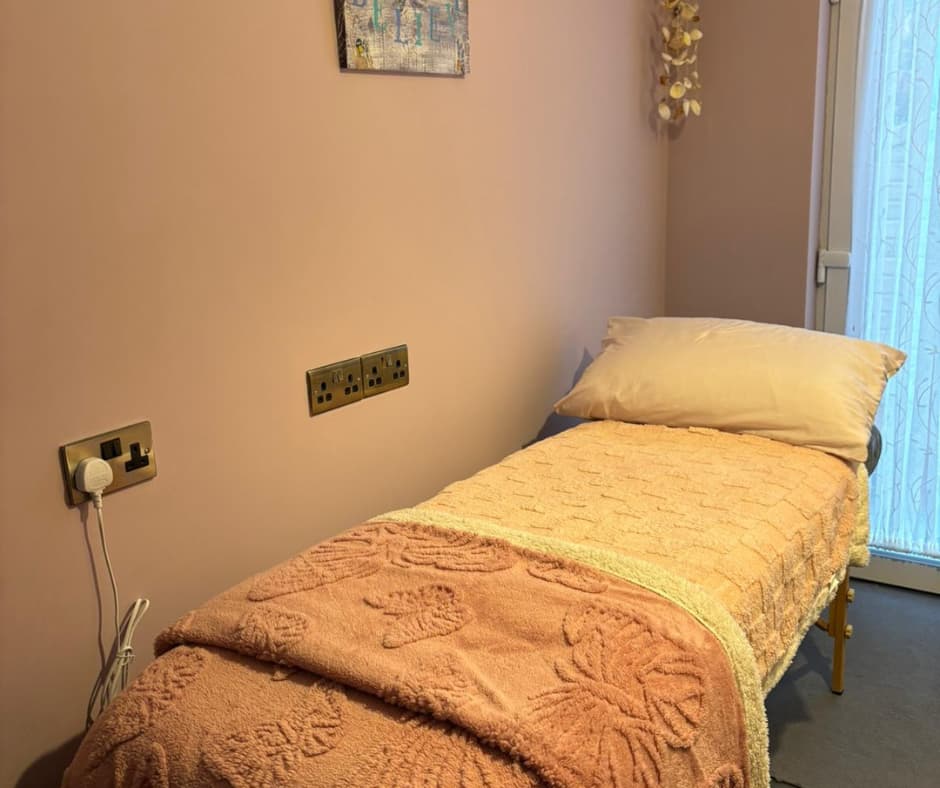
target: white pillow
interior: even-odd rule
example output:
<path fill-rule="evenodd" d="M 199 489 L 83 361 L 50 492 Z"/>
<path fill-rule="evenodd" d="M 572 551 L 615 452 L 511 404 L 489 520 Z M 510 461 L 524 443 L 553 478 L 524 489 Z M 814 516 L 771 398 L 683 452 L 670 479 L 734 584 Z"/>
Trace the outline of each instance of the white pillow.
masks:
<path fill-rule="evenodd" d="M 831 453 L 852 461 L 865 461 L 872 425 L 886 382 L 904 364 L 905 354 L 888 346 L 837 335 L 784 326 L 711 318 L 653 318 L 613 317 L 609 322 L 604 348 L 569 394 L 556 403 L 555 410 L 562 415 L 674 426 L 698 426 L 762 436 Z"/>

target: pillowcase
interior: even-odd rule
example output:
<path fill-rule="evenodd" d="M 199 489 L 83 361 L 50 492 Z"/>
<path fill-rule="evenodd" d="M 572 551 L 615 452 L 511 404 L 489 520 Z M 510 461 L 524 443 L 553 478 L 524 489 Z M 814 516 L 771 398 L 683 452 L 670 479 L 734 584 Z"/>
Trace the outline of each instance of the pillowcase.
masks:
<path fill-rule="evenodd" d="M 696 426 L 761 436 L 823 451 L 857 462 L 865 461 L 872 425 L 886 382 L 903 364 L 907 355 L 888 346 L 838 335 L 785 326 L 712 318 L 653 318 L 611 317 L 603 350 L 571 391 L 554 406 L 561 415 L 683 427 Z"/>

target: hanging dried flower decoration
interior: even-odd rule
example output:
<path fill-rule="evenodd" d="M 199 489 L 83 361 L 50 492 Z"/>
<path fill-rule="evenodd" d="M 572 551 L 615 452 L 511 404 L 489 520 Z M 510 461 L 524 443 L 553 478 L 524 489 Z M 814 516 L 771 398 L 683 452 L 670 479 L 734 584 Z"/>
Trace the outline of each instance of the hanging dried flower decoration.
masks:
<path fill-rule="evenodd" d="M 698 4 L 684 0 L 660 0 L 666 16 L 662 29 L 663 43 L 662 57 L 664 72 L 659 79 L 663 94 L 658 109 L 659 116 L 665 121 L 677 122 L 691 115 L 701 115 L 702 103 L 696 96 L 701 87 L 697 68 L 698 44 L 704 35 L 698 26 L 700 20 Z"/>

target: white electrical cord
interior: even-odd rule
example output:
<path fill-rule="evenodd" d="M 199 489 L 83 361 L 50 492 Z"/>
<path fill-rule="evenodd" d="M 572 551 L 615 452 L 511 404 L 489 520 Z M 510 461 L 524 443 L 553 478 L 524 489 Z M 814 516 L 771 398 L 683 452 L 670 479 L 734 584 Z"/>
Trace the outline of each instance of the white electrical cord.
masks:
<path fill-rule="evenodd" d="M 115 640 L 106 662 L 94 685 L 87 709 L 86 723 L 89 727 L 94 720 L 127 685 L 130 665 L 134 658 L 132 643 L 135 630 L 149 607 L 149 599 L 137 599 L 124 617 L 123 622 L 119 621 L 120 604 L 118 591 L 105 534 L 102 499 L 103 489 L 111 483 L 113 477 L 107 463 L 95 457 L 82 462 L 76 472 L 76 486 L 91 495 L 96 514 L 101 544 L 112 592 L 113 602 Z"/>
<path fill-rule="evenodd" d="M 93 494 L 93 501 L 97 519 L 100 540 L 112 590 L 113 602 L 114 630 L 116 637 L 120 630 L 118 617 L 120 608 L 118 591 L 111 561 L 104 528 L 102 497 L 101 491 Z"/>

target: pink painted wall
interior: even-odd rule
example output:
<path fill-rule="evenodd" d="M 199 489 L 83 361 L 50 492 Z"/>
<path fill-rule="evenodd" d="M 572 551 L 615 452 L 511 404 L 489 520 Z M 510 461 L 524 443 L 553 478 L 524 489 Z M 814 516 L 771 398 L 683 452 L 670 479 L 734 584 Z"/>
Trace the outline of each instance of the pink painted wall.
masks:
<path fill-rule="evenodd" d="M 764 0 L 741 2 L 705 2 L 702 7 L 704 38 L 701 45 L 700 70 L 704 85 L 704 115 L 689 122 L 671 141 L 669 155 L 668 232 L 666 314 L 682 316 L 712 315 L 802 326 L 811 325 L 815 290 L 812 280 L 817 245 L 826 47 L 829 11 L 828 0 L 775 3 Z"/>
<path fill-rule="evenodd" d="M 110 541 L 124 601 L 146 594 L 154 603 L 136 641 L 143 665 L 156 631 L 218 590 L 370 515 L 415 502 L 531 440 L 569 383 L 586 347 L 595 349 L 610 313 L 661 313 L 665 254 L 666 146 L 649 122 L 650 12 L 647 0 L 598 0 L 587 14 L 560 0 L 472 4 L 473 73 L 465 80 L 339 74 L 330 2 L 236 0 L 141 2 L 8 2 L 0 6 L 0 293 L 2 437 L 0 444 L 0 638 L 0 785 L 53 785 L 72 738 L 81 731 L 88 692 L 96 672 L 96 602 L 87 546 L 95 528 L 64 503 L 57 457 L 59 444 L 145 418 L 153 422 L 159 478 L 105 499 Z M 313 420 L 306 413 L 304 370 L 403 341 L 411 345 L 411 387 Z"/>

